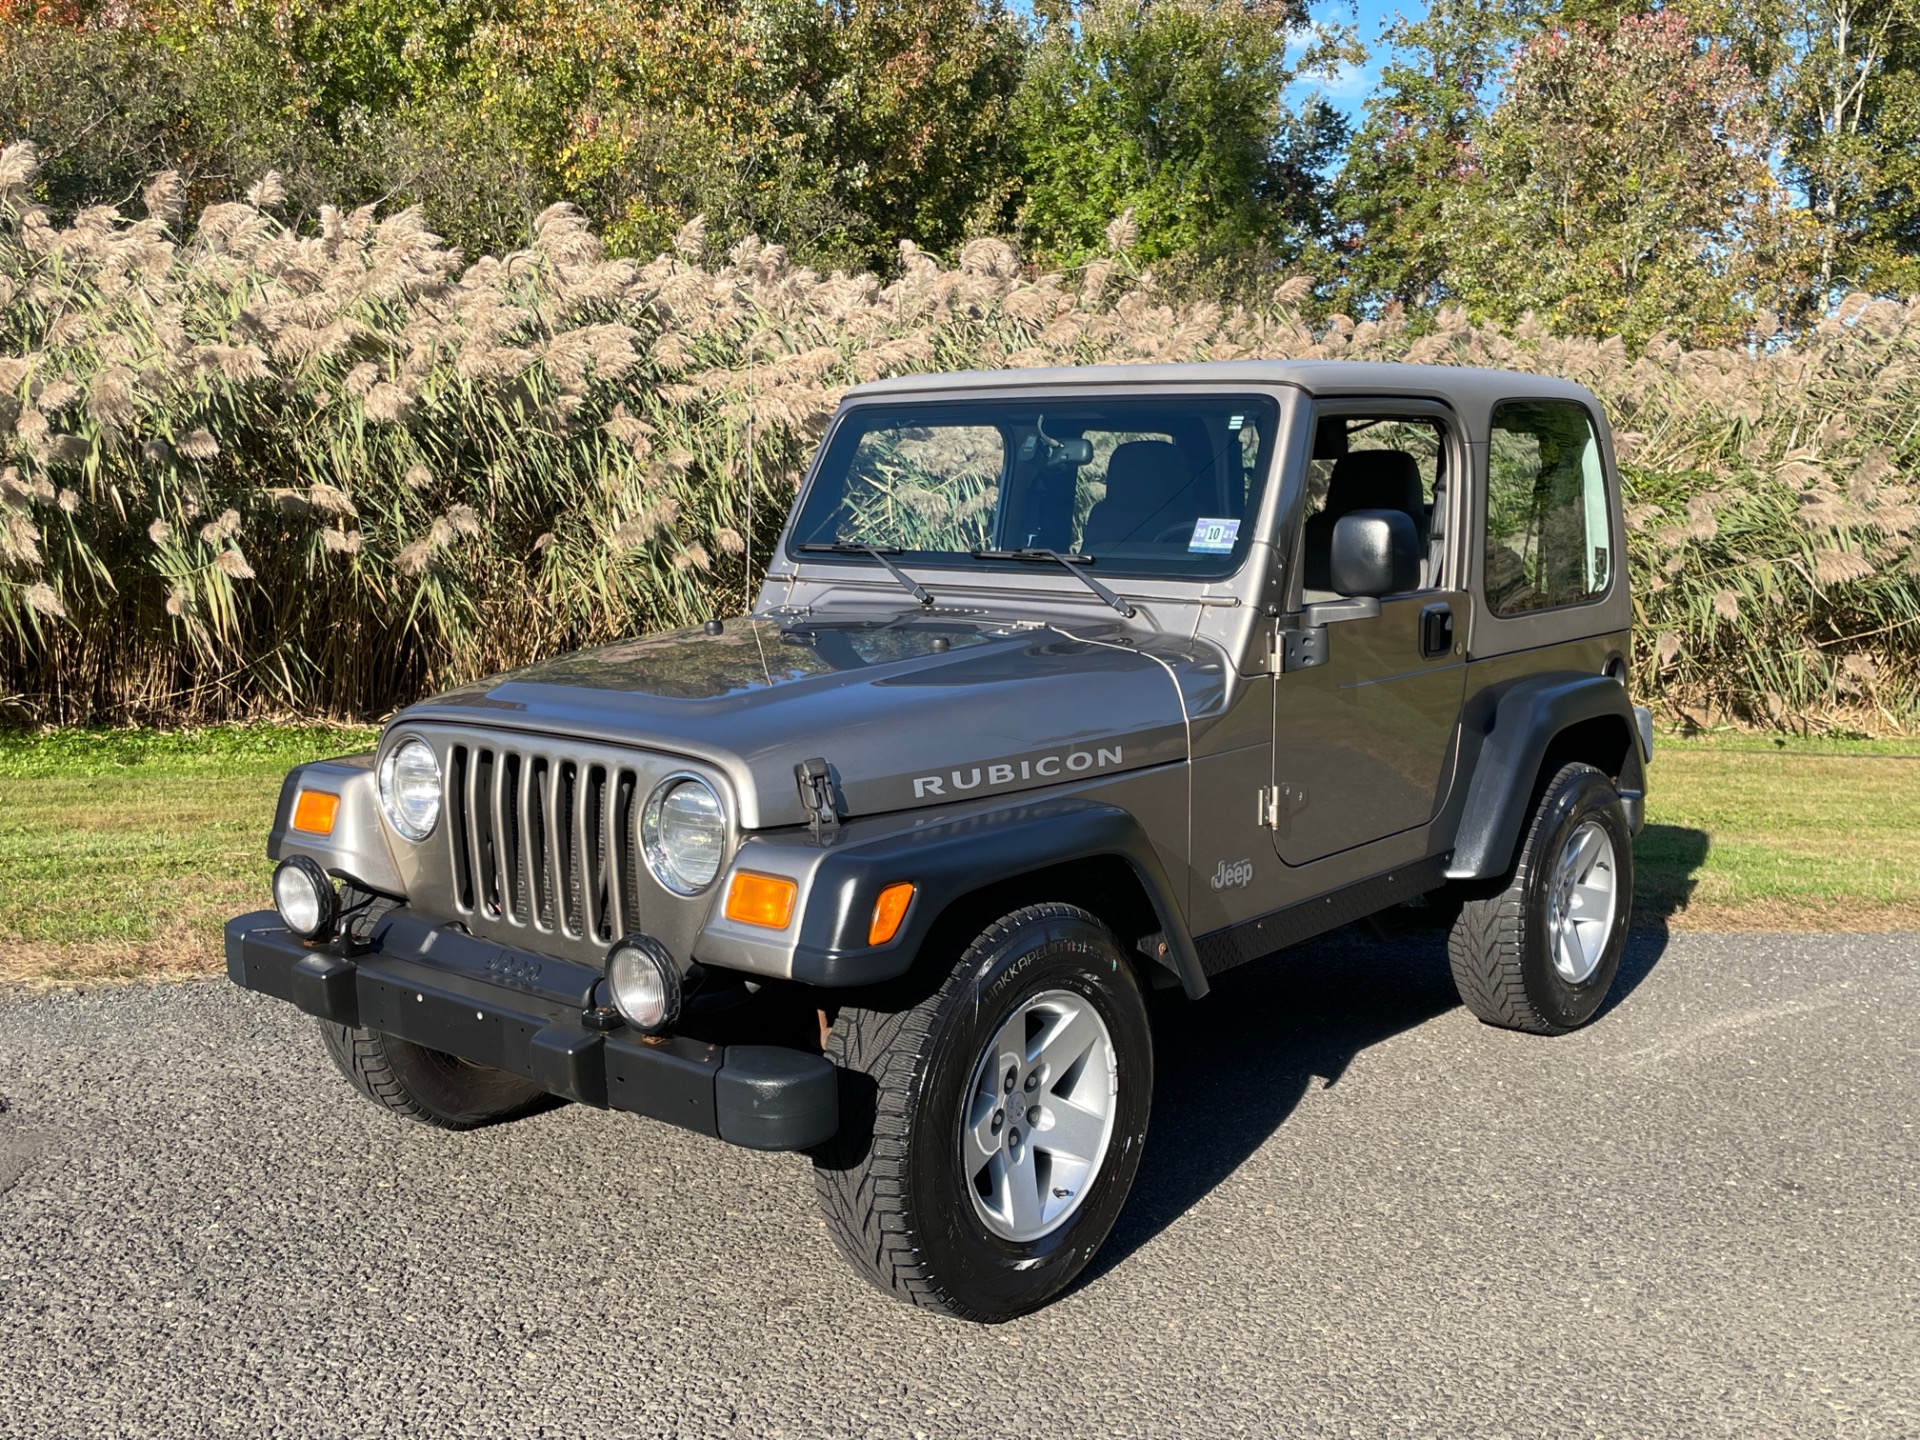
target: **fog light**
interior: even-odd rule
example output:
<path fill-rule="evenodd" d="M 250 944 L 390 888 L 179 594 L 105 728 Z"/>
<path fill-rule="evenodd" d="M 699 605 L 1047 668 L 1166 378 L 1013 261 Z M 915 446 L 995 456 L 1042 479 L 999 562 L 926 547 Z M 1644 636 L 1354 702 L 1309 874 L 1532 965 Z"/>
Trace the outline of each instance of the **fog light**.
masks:
<path fill-rule="evenodd" d="M 678 1016 L 681 1000 L 680 975 L 672 957 L 660 942 L 645 935 L 626 938 L 613 948 L 607 962 L 607 981 L 616 1008 L 632 1027 L 653 1034 L 671 1025 Z"/>
<path fill-rule="evenodd" d="M 316 940 L 331 936 L 338 917 L 338 896 L 331 879 L 317 862 L 307 856 L 297 855 L 282 861 L 273 874 L 272 887 L 276 908 L 287 928 L 303 939 Z"/>

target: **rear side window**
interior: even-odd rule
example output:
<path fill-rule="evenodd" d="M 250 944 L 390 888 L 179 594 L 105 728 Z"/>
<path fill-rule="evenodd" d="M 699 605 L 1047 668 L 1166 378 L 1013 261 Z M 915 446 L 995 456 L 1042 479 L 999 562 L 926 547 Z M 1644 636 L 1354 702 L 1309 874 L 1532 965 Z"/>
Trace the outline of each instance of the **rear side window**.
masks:
<path fill-rule="evenodd" d="M 1512 615 L 1579 603 L 1607 590 L 1616 561 L 1610 539 L 1604 469 L 1591 418 L 1583 406 L 1570 401 L 1531 400 L 1502 403 L 1493 410 L 1490 434 L 1484 575 L 1486 600 L 1495 614 Z"/>

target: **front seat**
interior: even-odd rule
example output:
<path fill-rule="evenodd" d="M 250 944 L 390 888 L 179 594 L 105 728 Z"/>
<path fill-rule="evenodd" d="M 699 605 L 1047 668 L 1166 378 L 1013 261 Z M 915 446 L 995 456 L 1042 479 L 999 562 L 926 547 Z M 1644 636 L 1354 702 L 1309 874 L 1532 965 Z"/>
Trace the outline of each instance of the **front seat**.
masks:
<path fill-rule="evenodd" d="M 1171 527 L 1182 526 L 1190 531 L 1199 514 L 1200 499 L 1194 477 L 1180 447 L 1170 441 L 1140 440 L 1124 442 L 1115 448 L 1106 469 L 1106 496 L 1091 509 L 1083 528 L 1081 543 L 1084 549 L 1121 544 L 1149 544 Z"/>
<path fill-rule="evenodd" d="M 1427 553 L 1429 524 L 1417 460 L 1407 452 L 1388 450 L 1351 451 L 1336 462 L 1329 478 L 1326 506 L 1305 522 L 1303 539 L 1304 559 L 1303 584 L 1307 590 L 1331 591 L 1330 562 L 1334 526 L 1342 516 L 1361 510 L 1382 509 L 1403 511 L 1413 520 L 1421 554 Z"/>

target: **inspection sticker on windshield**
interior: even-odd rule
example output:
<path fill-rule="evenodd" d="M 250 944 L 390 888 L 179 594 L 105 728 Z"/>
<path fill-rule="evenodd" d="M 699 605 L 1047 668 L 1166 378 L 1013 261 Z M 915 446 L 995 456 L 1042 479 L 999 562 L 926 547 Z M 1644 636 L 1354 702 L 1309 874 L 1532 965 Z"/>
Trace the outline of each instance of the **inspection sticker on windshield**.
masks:
<path fill-rule="evenodd" d="M 1188 547 L 1189 553 L 1223 554 L 1231 553 L 1236 542 L 1240 521 L 1236 518 L 1203 518 L 1198 519 Z"/>

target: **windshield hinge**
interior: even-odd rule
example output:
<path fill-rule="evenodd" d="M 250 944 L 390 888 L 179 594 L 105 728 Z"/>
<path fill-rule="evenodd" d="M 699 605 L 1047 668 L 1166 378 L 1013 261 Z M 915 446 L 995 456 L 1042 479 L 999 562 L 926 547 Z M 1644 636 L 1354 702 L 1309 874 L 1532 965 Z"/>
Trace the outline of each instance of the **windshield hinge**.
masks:
<path fill-rule="evenodd" d="M 823 758 L 815 757 L 795 764 L 795 776 L 801 800 L 808 813 L 808 825 L 815 843 L 824 843 L 836 833 L 840 823 L 838 811 L 840 798 L 829 763 Z"/>

